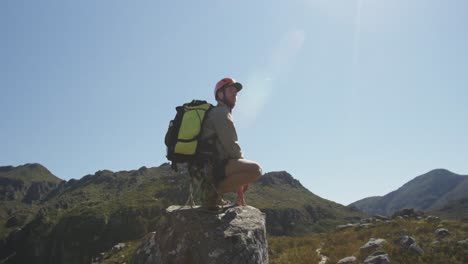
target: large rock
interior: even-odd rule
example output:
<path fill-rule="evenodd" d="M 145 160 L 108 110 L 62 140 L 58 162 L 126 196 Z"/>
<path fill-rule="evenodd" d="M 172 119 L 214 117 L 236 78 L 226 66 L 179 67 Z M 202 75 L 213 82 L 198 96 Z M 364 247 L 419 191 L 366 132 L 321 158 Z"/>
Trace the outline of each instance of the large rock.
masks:
<path fill-rule="evenodd" d="M 424 254 L 424 250 L 417 244 L 415 239 L 413 237 L 409 236 L 403 236 L 398 239 L 394 241 L 394 243 L 400 245 L 400 247 L 402 250 L 406 250 L 411 253 L 417 255 L 422 255 Z"/>
<path fill-rule="evenodd" d="M 220 214 L 207 213 L 196 208 L 172 206 L 166 209 L 167 213 L 156 231 L 147 235 L 133 257 L 131 262 L 135 264 L 166 263 L 189 263 L 193 264 L 228 263 L 236 264 L 255 263 L 268 263 L 268 254 L 264 214 L 254 207 L 233 207 Z"/>
<path fill-rule="evenodd" d="M 360 248 L 361 251 L 366 252 L 370 252 L 378 248 L 382 245 L 388 242 L 384 239 L 378 238 L 380 239 L 371 238 L 367 243 Z"/>
<path fill-rule="evenodd" d="M 450 235 L 450 232 L 446 229 L 444 228 L 440 228 L 436 230 L 435 233 L 439 239 L 445 238 L 446 237 Z"/>
<path fill-rule="evenodd" d="M 342 259 L 337 262 L 337 264 L 352 264 L 356 263 L 357 259 L 355 256 L 349 256 L 351 257 L 347 257 Z"/>
<path fill-rule="evenodd" d="M 364 260 L 364 264 L 387 264 L 391 262 L 387 253 L 382 251 L 378 251 L 369 256 Z"/>

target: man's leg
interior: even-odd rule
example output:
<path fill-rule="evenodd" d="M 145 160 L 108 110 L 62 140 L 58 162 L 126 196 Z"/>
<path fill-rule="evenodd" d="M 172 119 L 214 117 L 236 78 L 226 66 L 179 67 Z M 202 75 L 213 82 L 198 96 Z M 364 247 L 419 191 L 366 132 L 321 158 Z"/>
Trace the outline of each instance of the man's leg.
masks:
<path fill-rule="evenodd" d="M 259 179 L 262 174 L 262 170 L 259 164 L 253 161 L 242 159 L 236 160 L 230 160 L 227 164 L 225 169 L 226 177 L 222 182 L 218 184 L 218 192 L 221 193 L 233 192 L 237 191 L 239 187 L 246 185 Z"/>
<path fill-rule="evenodd" d="M 236 200 L 237 205 L 245 206 L 247 205 L 245 199 L 244 194 L 247 190 L 249 185 L 247 184 L 245 185 L 243 185 L 237 188 L 237 202 Z"/>

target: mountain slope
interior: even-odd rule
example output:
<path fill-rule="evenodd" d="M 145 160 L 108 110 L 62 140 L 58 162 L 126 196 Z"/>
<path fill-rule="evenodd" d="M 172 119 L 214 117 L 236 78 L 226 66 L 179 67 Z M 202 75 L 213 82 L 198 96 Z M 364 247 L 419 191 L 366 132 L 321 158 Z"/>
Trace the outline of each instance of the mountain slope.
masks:
<path fill-rule="evenodd" d="M 444 169 L 436 169 L 419 176 L 405 184 L 397 190 L 379 198 L 365 199 L 350 204 L 351 207 L 355 207 L 368 214 L 379 214 L 390 215 L 399 210 L 406 208 L 413 208 L 425 211 L 434 209 L 445 204 L 450 200 L 459 199 L 468 196 L 468 177 L 456 174 Z"/>
<path fill-rule="evenodd" d="M 371 212 L 378 202 L 382 197 L 383 196 L 374 196 L 370 197 L 364 198 L 353 203 L 349 205 L 348 206 L 348 207 L 356 209 L 366 213 Z"/>
<path fill-rule="evenodd" d="M 79 180 L 72 180 L 62 183 L 42 200 L 42 205 L 34 219 L 26 224 L 21 230 L 12 232 L 5 240 L 5 244 L 0 249 L 0 260 L 11 256 L 10 263 L 29 263 L 33 258 L 35 263 L 88 263 L 92 257 L 110 248 L 118 242 L 138 239 L 154 229 L 166 208 L 173 204 L 184 204 L 188 196 L 189 177 L 184 169 L 175 174 L 168 163 L 151 169 L 143 167 L 137 170 L 116 172 L 105 170 L 84 177 Z M 248 203 L 261 209 L 267 215 L 267 231 L 271 234 L 305 234 L 314 231 L 322 231 L 361 216 L 361 214 L 343 206 L 318 197 L 306 189 L 287 172 L 273 172 L 265 174 L 259 182 L 251 185 L 246 197 Z"/>
<path fill-rule="evenodd" d="M 26 164 L 18 167 L 8 166 L 4 166 L 0 167 L 0 238 L 3 238 L 9 231 L 20 227 L 34 216 L 38 208 L 37 204 L 43 199 L 63 181 L 58 178 L 43 166 L 36 163 L 34 164 Z"/>
<path fill-rule="evenodd" d="M 452 200 L 446 203 L 443 207 L 439 207 L 435 209 L 428 212 L 429 214 L 438 216 L 444 218 L 455 219 L 459 219 L 463 221 L 468 221 L 468 197 L 467 197 L 460 199 L 456 200 Z"/>
<path fill-rule="evenodd" d="M 344 206 L 322 198 L 312 193 L 304 187 L 288 173 L 284 171 L 267 173 L 263 175 L 259 182 L 251 185 L 251 189 L 246 194 L 246 198 L 248 203 L 258 208 L 266 214 L 267 222 L 267 231 L 272 235 L 301 235 L 312 232 L 321 232 L 333 228 L 338 224 L 350 221 L 353 219 L 361 217 L 359 213 Z M 235 199 L 231 194 L 230 198 Z"/>

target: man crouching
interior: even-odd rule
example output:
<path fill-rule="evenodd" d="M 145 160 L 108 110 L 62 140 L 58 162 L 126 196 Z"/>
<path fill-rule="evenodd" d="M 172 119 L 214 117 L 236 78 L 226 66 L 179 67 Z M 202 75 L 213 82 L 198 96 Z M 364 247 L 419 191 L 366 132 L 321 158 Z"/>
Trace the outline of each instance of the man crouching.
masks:
<path fill-rule="evenodd" d="M 202 140 L 211 140 L 215 148 L 216 153 L 213 163 L 213 182 L 217 193 L 202 203 L 204 207 L 224 206 L 226 202 L 222 198 L 222 194 L 237 191 L 237 205 L 247 206 L 244 194 L 248 188 L 248 184 L 257 180 L 262 176 L 262 169 L 258 163 L 244 159 L 239 145 L 236 131 L 231 112 L 235 105 L 237 100 L 237 93 L 243 88 L 241 83 L 236 82 L 231 78 L 224 78 L 216 84 L 214 92 L 215 98 L 218 103 L 213 109 L 208 112 L 202 130 Z"/>

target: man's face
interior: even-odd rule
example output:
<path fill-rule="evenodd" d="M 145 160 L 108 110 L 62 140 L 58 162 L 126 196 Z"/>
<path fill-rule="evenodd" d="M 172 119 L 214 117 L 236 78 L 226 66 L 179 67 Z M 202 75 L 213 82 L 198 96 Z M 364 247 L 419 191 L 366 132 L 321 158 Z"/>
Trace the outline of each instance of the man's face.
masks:
<path fill-rule="evenodd" d="M 224 94 L 225 95 L 221 95 L 221 99 L 224 96 L 225 96 L 224 101 L 225 101 L 231 105 L 233 107 L 235 106 L 237 99 L 237 89 L 233 86 L 229 86 L 224 89 Z"/>

